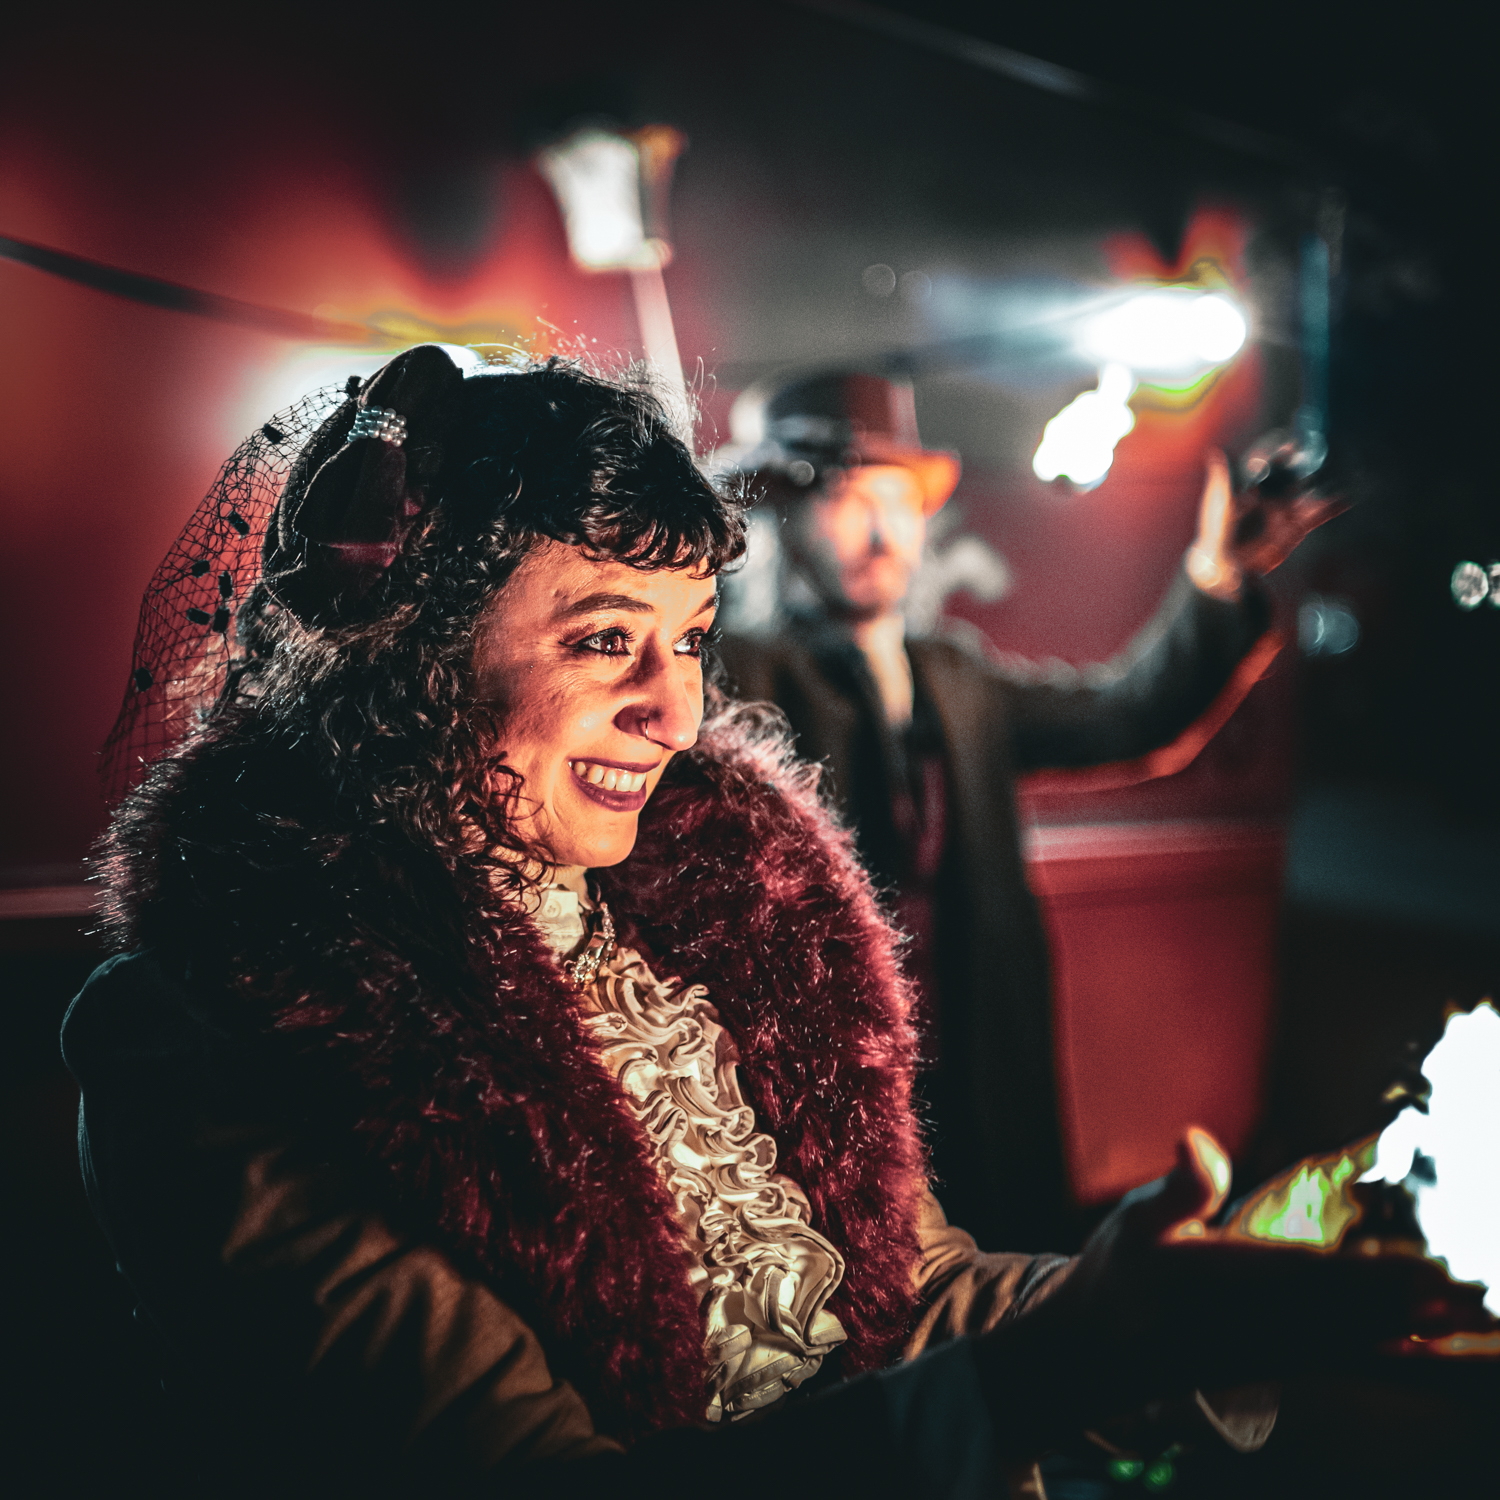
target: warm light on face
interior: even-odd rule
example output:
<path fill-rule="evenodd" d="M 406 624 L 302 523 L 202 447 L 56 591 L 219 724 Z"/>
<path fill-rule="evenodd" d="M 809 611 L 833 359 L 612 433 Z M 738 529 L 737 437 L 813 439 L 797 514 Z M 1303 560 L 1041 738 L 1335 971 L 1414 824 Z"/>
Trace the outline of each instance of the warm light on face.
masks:
<path fill-rule="evenodd" d="M 1380 1136 L 1375 1163 L 1361 1180 L 1400 1182 L 1411 1192 L 1429 1253 L 1445 1261 L 1454 1280 L 1481 1282 L 1488 1288 L 1484 1304 L 1493 1313 L 1500 1314 L 1500 1152 L 1497 1148 L 1496 1082 L 1500 1079 L 1500 1015 L 1487 1000 L 1470 1012 L 1451 1015 L 1443 1036 L 1423 1063 L 1423 1072 L 1431 1087 L 1426 1114 L 1409 1105 Z"/>
<path fill-rule="evenodd" d="M 523 779 L 515 817 L 521 833 L 545 849 L 558 866 L 607 867 L 627 858 L 634 844 L 639 816 L 672 756 L 694 744 L 703 713 L 701 644 L 714 619 L 715 581 L 695 572 L 665 569 L 647 573 L 616 561 L 590 559 L 578 549 L 550 542 L 528 556 L 500 592 L 480 627 L 474 657 L 477 698 L 498 711 L 501 761 Z"/>
<path fill-rule="evenodd" d="M 846 471 L 830 492 L 808 501 L 796 524 L 789 531 L 788 540 L 829 601 L 862 612 L 894 608 L 905 598 L 912 576 L 921 561 L 926 532 L 923 490 L 912 471 L 896 465 L 867 465 Z"/>

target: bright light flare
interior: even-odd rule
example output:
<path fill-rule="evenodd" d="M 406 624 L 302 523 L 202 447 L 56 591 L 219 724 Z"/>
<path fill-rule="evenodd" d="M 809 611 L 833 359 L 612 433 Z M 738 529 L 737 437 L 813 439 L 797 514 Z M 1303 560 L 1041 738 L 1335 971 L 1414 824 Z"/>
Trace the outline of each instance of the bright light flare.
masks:
<path fill-rule="evenodd" d="M 554 190 L 561 207 L 571 254 L 581 268 L 595 272 L 659 268 L 663 259 L 661 244 L 647 237 L 642 214 L 640 150 L 630 139 L 598 129 L 584 129 L 536 155 L 536 164 Z"/>
<path fill-rule="evenodd" d="M 1496 1095 L 1500 1072 L 1500 1015 L 1487 1000 L 1470 1012 L 1451 1015 L 1443 1036 L 1422 1065 L 1431 1090 L 1426 1114 L 1409 1105 L 1380 1136 L 1375 1163 L 1361 1180 L 1401 1182 L 1412 1195 L 1429 1253 L 1445 1261 L 1454 1280 L 1483 1283 L 1488 1289 L 1484 1302 L 1489 1311 L 1500 1316 L 1500 1153 Z"/>
<path fill-rule="evenodd" d="M 1231 360 L 1244 344 L 1249 330 L 1243 313 L 1227 295 L 1185 287 L 1159 287 L 1138 294 L 1088 319 L 1080 332 L 1080 351 L 1099 363 L 1120 363 L 1140 375 L 1187 376 Z"/>
<path fill-rule="evenodd" d="M 1134 427 L 1136 417 L 1127 403 L 1137 384 L 1128 367 L 1117 363 L 1102 368 L 1097 389 L 1082 393 L 1047 424 L 1032 464 L 1037 477 L 1049 483 L 1063 475 L 1080 488 L 1091 488 L 1102 481 L 1112 465 L 1115 446 Z"/>

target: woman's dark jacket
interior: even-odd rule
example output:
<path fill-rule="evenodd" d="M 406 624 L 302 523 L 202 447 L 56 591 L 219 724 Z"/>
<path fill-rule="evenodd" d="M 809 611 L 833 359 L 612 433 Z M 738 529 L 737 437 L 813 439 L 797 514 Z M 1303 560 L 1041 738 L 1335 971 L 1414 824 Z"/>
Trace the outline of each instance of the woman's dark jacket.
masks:
<path fill-rule="evenodd" d="M 206 736 L 155 770 L 117 818 L 102 863 L 108 920 L 122 954 L 94 975 L 65 1022 L 64 1051 L 82 1086 L 81 1151 L 92 1200 L 143 1310 L 187 1380 L 275 1471 L 310 1487 L 529 1476 L 551 1491 L 595 1462 L 616 1466 L 615 1486 L 706 1444 L 715 1463 L 778 1464 L 804 1443 L 804 1478 L 862 1486 L 869 1495 L 908 1493 L 914 1462 L 934 1481 L 915 1411 L 971 1409 L 953 1463 L 989 1431 L 965 1340 L 877 1379 L 837 1384 L 768 1419 L 705 1435 L 703 1330 L 673 1209 L 638 1126 L 584 1034 L 572 991 L 524 915 L 395 830 L 342 818 L 327 786 L 297 749 L 247 731 Z M 631 859 L 599 875 L 622 937 L 662 974 L 705 985 L 739 1052 L 746 1098 L 848 1269 L 830 1306 L 849 1334 L 840 1372 L 848 1376 L 996 1321 L 1059 1263 L 977 1253 L 971 1239 L 935 1220 L 910 1099 L 914 1046 L 894 941 L 844 835 L 817 797 L 815 774 L 745 712 L 724 715 L 669 771 L 645 813 Z"/>

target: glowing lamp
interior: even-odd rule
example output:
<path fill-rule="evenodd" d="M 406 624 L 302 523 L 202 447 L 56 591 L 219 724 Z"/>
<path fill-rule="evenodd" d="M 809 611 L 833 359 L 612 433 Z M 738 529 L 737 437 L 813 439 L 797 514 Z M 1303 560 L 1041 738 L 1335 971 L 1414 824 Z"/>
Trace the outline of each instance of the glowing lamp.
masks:
<path fill-rule="evenodd" d="M 1244 345 L 1249 330 L 1244 314 L 1227 295 L 1189 286 L 1158 286 L 1124 298 L 1080 321 L 1074 341 L 1078 352 L 1102 366 L 1098 388 L 1080 396 L 1048 424 L 1032 465 L 1038 477 L 1050 481 L 1062 475 L 1083 490 L 1101 483 L 1112 464 L 1115 445 L 1135 426 L 1128 400 L 1140 381 L 1165 382 L 1193 381 L 1232 359 Z"/>
<path fill-rule="evenodd" d="M 625 272 L 629 273 L 645 355 L 664 381 L 663 396 L 675 426 L 686 442 L 691 440 L 691 410 L 662 270 L 672 257 L 666 239 L 649 233 L 643 205 L 652 208 L 654 218 L 663 219 L 667 182 L 685 139 L 671 127 L 651 126 L 631 138 L 596 128 L 580 129 L 561 142 L 538 153 L 535 165 L 551 186 L 559 202 L 572 260 L 588 272 Z"/>
<path fill-rule="evenodd" d="M 1186 377 L 1229 361 L 1243 347 L 1248 331 L 1245 316 L 1225 294 L 1172 285 L 1139 293 L 1087 319 L 1079 333 L 1080 353 L 1100 363 L 1120 363 L 1141 376 Z"/>
<path fill-rule="evenodd" d="M 598 129 L 584 129 L 538 154 L 535 162 L 558 198 L 573 260 L 584 270 L 595 272 L 652 269 L 663 264 L 665 245 L 647 236 L 641 203 L 641 158 L 637 146 L 625 137 Z"/>
<path fill-rule="evenodd" d="M 1115 446 L 1134 426 L 1135 415 L 1127 403 L 1137 384 L 1129 368 L 1115 362 L 1101 369 L 1097 389 L 1082 393 L 1047 424 L 1032 464 L 1035 475 L 1047 483 L 1064 476 L 1081 489 L 1093 488 L 1103 480 L 1112 464 Z"/>

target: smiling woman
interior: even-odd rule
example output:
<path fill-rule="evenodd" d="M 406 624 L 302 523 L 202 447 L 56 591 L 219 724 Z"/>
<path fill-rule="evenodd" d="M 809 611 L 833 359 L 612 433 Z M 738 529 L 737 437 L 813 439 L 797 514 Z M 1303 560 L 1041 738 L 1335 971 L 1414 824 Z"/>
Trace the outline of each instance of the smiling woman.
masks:
<path fill-rule="evenodd" d="M 702 677 L 718 574 L 743 548 L 738 508 L 704 480 L 648 390 L 557 363 L 495 369 L 429 345 L 407 352 L 350 395 L 277 418 L 233 458 L 208 500 L 150 596 L 119 745 L 197 717 L 121 806 L 98 856 L 108 921 L 119 949 L 69 1011 L 63 1048 L 82 1086 L 81 1155 L 91 1197 L 130 1285 L 192 1399 L 215 1494 L 599 1493 L 657 1495 L 664 1474 L 793 1475 L 811 1493 L 989 1495 L 1002 1468 L 1117 1411 L 1191 1385 L 1205 1346 L 1164 1336 L 1221 1312 L 1213 1369 L 1284 1346 L 1309 1309 L 1277 1282 L 1279 1317 L 1238 1280 L 1239 1334 L 1202 1274 L 1228 1167 L 1200 1136 L 1176 1172 L 1117 1211 L 1072 1270 L 1057 1256 L 983 1255 L 931 1197 L 911 1096 L 915 1047 L 898 944 L 840 830 L 770 714 L 726 702 Z M 262 523 L 256 496 L 271 506 L 253 585 L 203 542 L 216 516 L 231 552 Z M 223 601 L 180 626 L 183 578 L 204 579 Z M 267 448 L 296 441 L 283 483 L 265 484 Z M 1252 1435 L 1268 1425 L 1241 1392 Z M 1318 1319 L 1340 1303 L 1320 1284 Z"/>
<path fill-rule="evenodd" d="M 628 855 L 636 838 L 636 822 L 672 756 L 694 745 L 704 713 L 703 647 L 717 607 L 715 583 L 701 568 L 643 572 L 615 559 L 591 558 L 574 548 L 550 542 L 527 557 L 480 624 L 474 659 L 477 700 L 496 709 L 505 764 L 521 778 L 516 821 L 557 866 L 583 869 L 615 865 Z"/>

